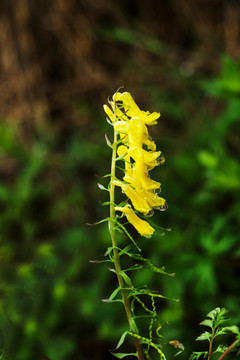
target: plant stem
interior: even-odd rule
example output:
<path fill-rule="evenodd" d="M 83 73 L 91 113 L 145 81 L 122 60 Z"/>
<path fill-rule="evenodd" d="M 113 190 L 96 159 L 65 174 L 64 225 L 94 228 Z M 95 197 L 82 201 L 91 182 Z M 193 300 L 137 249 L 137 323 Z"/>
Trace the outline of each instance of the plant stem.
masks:
<path fill-rule="evenodd" d="M 234 341 L 225 351 L 220 357 L 218 360 L 221 360 L 225 358 L 230 352 L 240 341 L 240 339 L 238 339 Z"/>
<path fill-rule="evenodd" d="M 125 285 L 123 277 L 121 275 L 121 269 L 120 258 L 117 246 L 116 236 L 114 226 L 115 228 L 115 210 L 114 206 L 115 190 L 115 186 L 113 182 L 115 179 L 115 171 L 116 167 L 115 167 L 117 148 L 117 136 L 114 130 L 114 141 L 112 147 L 112 154 L 111 171 L 110 194 L 110 214 L 109 229 L 111 237 L 113 249 L 114 264 L 119 286 L 121 290 L 122 299 L 128 320 L 129 324 L 130 330 L 135 333 L 136 331 L 134 324 L 130 303 L 126 290 L 124 290 Z M 142 347 L 138 339 L 134 337 L 134 340 L 139 360 L 145 360 L 145 358 Z"/>
<path fill-rule="evenodd" d="M 214 332 L 213 332 L 211 337 L 209 345 L 208 358 L 207 360 L 210 360 L 212 355 L 212 349 L 214 334 Z"/>

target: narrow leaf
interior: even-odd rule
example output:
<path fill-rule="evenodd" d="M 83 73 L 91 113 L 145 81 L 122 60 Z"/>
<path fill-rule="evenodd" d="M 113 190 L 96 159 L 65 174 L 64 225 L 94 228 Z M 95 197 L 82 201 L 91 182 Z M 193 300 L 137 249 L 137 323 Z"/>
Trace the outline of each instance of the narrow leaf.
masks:
<path fill-rule="evenodd" d="M 126 234 L 129 238 L 134 244 L 139 251 L 141 251 L 141 250 L 138 246 L 135 241 L 126 229 L 121 223 L 116 220 L 116 222 L 119 226 Z"/>
<path fill-rule="evenodd" d="M 128 286 L 133 287 L 132 282 L 130 278 L 125 272 L 125 271 L 122 270 L 120 273 L 124 280 Z"/>
<path fill-rule="evenodd" d="M 115 157 L 115 161 L 122 160 L 127 154 L 127 152 L 123 154 L 116 158 Z"/>
<path fill-rule="evenodd" d="M 111 205 L 111 204 L 115 206 L 117 205 L 109 201 L 107 201 L 100 204 L 103 206 Z"/>
<path fill-rule="evenodd" d="M 107 174 L 103 176 L 97 175 L 99 174 L 93 174 L 97 177 L 103 179 L 109 177 L 111 177 L 111 174 Z"/>
<path fill-rule="evenodd" d="M 115 349 L 116 350 L 122 345 L 125 339 L 128 334 L 128 331 L 125 331 L 122 335 Z"/>
<path fill-rule="evenodd" d="M 204 359 L 208 356 L 208 352 L 204 351 L 205 352 L 193 352 L 190 357 L 189 360 L 193 360 L 197 359 L 196 360 L 200 358 L 202 355 Z"/>
<path fill-rule="evenodd" d="M 131 356 L 135 356 L 137 359 L 137 356 L 138 358 L 137 353 L 113 353 L 112 351 L 112 355 L 113 355 L 118 358 L 121 359 L 125 358 L 123 357 Z"/>
<path fill-rule="evenodd" d="M 111 295 L 110 294 L 109 301 L 110 301 L 114 299 L 121 289 L 119 287 L 115 289 Z"/>
<path fill-rule="evenodd" d="M 107 218 L 103 219 L 97 222 L 93 223 L 86 223 L 86 225 L 90 226 L 94 226 L 102 223 L 108 221 L 113 220 L 110 218 Z"/>
<path fill-rule="evenodd" d="M 94 264 L 103 263 L 111 262 L 112 264 L 113 260 L 89 260 L 89 262 Z"/>
<path fill-rule="evenodd" d="M 106 142 L 109 147 L 112 148 L 112 145 L 108 137 L 107 132 L 105 135 Z"/>
<path fill-rule="evenodd" d="M 153 271 L 156 272 L 171 276 L 172 276 L 176 275 L 173 273 L 169 273 L 165 272 L 165 268 L 164 267 L 160 268 L 155 265 L 155 264 L 151 262 L 151 260 L 145 258 L 139 254 L 131 253 L 124 249 L 123 248 L 122 253 L 124 253 L 130 257 L 136 259 L 134 260 L 139 260 L 145 262 L 148 268 Z"/>
<path fill-rule="evenodd" d="M 113 249 L 113 247 L 108 247 L 106 252 L 104 254 L 104 256 L 110 255 L 108 254 L 111 253 Z"/>
<path fill-rule="evenodd" d="M 113 126 L 112 122 L 107 118 L 106 117 L 106 121 L 112 126 Z"/>
<path fill-rule="evenodd" d="M 110 192 L 109 191 L 109 190 L 101 184 L 99 183 L 97 183 L 97 186 L 102 190 Z"/>

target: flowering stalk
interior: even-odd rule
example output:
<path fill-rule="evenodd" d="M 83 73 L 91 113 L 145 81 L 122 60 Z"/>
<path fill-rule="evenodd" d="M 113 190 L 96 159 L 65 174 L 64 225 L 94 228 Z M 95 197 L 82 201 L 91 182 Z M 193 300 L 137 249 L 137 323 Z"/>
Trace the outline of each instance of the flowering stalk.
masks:
<path fill-rule="evenodd" d="M 115 209 L 114 205 L 115 201 L 115 184 L 114 184 L 116 165 L 116 160 L 117 140 L 117 136 L 114 130 L 114 141 L 112 145 L 112 151 L 111 174 L 111 179 L 109 193 L 110 191 L 110 212 L 109 229 L 111 237 L 113 249 L 114 264 L 119 286 L 121 290 L 122 298 L 129 324 L 129 327 L 132 332 L 136 332 L 136 327 L 131 310 L 130 302 L 126 290 L 124 289 L 125 285 L 124 280 L 121 274 L 122 268 L 121 270 L 120 258 L 118 249 L 117 245 L 115 228 Z M 145 359 L 141 345 L 138 339 L 134 337 L 134 340 L 139 360 L 143 360 Z"/>
<path fill-rule="evenodd" d="M 117 348 L 121 345 L 127 334 L 132 336 L 137 350 L 137 356 L 139 360 L 151 359 L 149 353 L 151 348 L 158 352 L 161 359 L 166 360 L 159 344 L 155 344 L 153 340 L 153 329 L 155 325 L 156 335 L 160 340 L 159 329 L 161 328 L 156 311 L 155 298 L 163 298 L 164 296 L 151 291 L 145 286 L 139 289 L 134 287 L 129 277 L 126 273 L 129 269 L 121 269 L 120 256 L 125 255 L 132 259 L 136 259 L 144 262 L 149 269 L 156 272 L 166 274 L 163 268 L 160 269 L 149 260 L 138 254 L 131 252 L 131 245 L 121 250 L 117 243 L 116 230 L 123 231 L 130 239 L 139 250 L 140 250 L 135 241 L 128 232 L 124 225 L 119 222 L 115 213 L 117 211 L 127 218 L 128 222 L 132 224 L 141 236 L 151 237 L 155 229 L 150 223 L 142 218 L 154 215 L 154 209 L 164 210 L 167 208 L 166 201 L 157 195 L 160 191 L 160 183 L 151 179 L 149 173 L 154 167 L 164 163 L 164 159 L 160 151 L 156 151 L 156 146 L 148 134 L 147 125 L 150 126 L 156 124 L 156 119 L 161 115 L 158 113 L 152 113 L 141 111 L 138 107 L 129 93 L 125 92 L 124 93 L 116 92 L 111 101 L 109 101 L 111 108 L 104 104 L 104 109 L 114 130 L 114 137 L 112 145 L 106 136 L 107 144 L 112 148 L 112 153 L 110 181 L 108 189 L 110 196 L 110 217 L 108 218 L 110 235 L 111 235 L 112 247 L 108 249 L 109 256 L 114 265 L 119 287 L 110 296 L 109 301 L 112 301 L 116 294 L 121 293 L 121 300 L 124 306 L 129 325 L 129 330 L 122 335 Z M 143 310 L 152 316 L 149 327 L 149 336 L 147 337 L 140 335 L 136 324 L 134 311 L 135 303 L 139 303 Z M 120 187 L 127 197 L 126 201 L 118 205 L 115 204 L 115 187 Z M 123 179 L 118 179 L 116 175 L 116 169 L 120 167 L 115 164 L 120 160 L 123 161 L 125 168 L 120 168 L 124 173 Z M 142 295 L 150 297 L 152 308 L 148 308 L 141 298 Z M 140 269 L 143 267 L 138 263 L 133 265 L 130 269 Z M 125 354 L 114 354 L 120 358 L 127 356 Z"/>

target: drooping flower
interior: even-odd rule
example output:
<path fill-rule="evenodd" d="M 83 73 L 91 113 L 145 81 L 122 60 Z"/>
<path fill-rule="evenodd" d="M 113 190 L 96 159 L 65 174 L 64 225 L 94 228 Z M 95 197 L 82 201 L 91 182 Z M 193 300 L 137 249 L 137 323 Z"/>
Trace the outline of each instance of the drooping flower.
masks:
<path fill-rule="evenodd" d="M 155 230 L 154 229 L 147 221 L 141 219 L 137 216 L 133 210 L 130 205 L 126 205 L 123 207 L 115 207 L 115 210 L 119 211 L 125 214 L 128 220 L 142 236 L 149 237 L 153 234 Z"/>
<path fill-rule="evenodd" d="M 115 207 L 116 211 L 120 211 L 125 214 L 128 220 L 142 236 L 151 236 L 154 230 L 147 221 L 145 221 L 138 217 L 135 211 L 145 215 L 153 214 L 153 209 L 158 209 L 163 210 L 167 208 L 166 200 L 158 196 L 161 184 L 157 181 L 150 179 L 149 172 L 155 167 L 165 162 L 165 160 L 160 151 L 156 150 L 156 145 L 149 135 L 147 126 L 151 126 L 156 124 L 160 114 L 156 112 L 152 113 L 140 110 L 133 99 L 130 93 L 126 92 L 121 93 L 117 91 L 109 103 L 111 108 L 104 104 L 104 109 L 106 113 L 111 121 L 118 136 L 117 149 L 117 154 L 125 163 L 125 173 L 122 180 L 114 180 L 114 184 L 120 187 L 131 203 L 123 207 Z"/>

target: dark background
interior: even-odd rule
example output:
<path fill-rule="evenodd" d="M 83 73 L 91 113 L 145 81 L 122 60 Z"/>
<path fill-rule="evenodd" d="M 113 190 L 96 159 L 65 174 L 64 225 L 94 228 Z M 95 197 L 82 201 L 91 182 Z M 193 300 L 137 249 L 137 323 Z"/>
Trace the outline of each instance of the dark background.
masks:
<path fill-rule="evenodd" d="M 104 304 L 100 299 L 108 297 L 116 285 L 114 274 L 109 273 L 106 266 L 90 264 L 88 260 L 101 258 L 110 242 L 107 226 L 89 227 L 85 224 L 97 221 L 108 215 L 106 210 L 100 203 L 107 200 L 107 193 L 98 190 L 96 174 L 103 175 L 109 172 L 111 152 L 104 142 L 105 131 L 112 138 L 111 128 L 106 122 L 102 106 L 120 85 L 132 94 L 141 109 L 162 112 L 159 124 L 151 129 L 151 134 L 166 158 L 166 163 L 151 176 L 162 183 L 162 195 L 170 206 L 166 212 L 156 214 L 154 220 L 163 227 L 171 227 L 172 231 L 164 236 L 141 240 L 144 253 L 157 264 L 176 274 L 174 278 L 154 275 L 147 271 L 133 274 L 134 281 L 139 281 L 171 298 L 179 298 L 179 302 L 170 301 L 159 302 L 159 312 L 163 327 L 165 350 L 168 359 L 172 359 L 175 350 L 167 343 L 175 338 L 184 344 L 185 350 L 179 359 L 187 359 L 193 350 L 204 349 L 207 344 L 195 343 L 195 337 L 205 329 L 198 325 L 208 312 L 217 306 L 228 308 L 232 323 L 240 324 L 239 262 L 240 254 L 239 242 L 240 136 L 240 1 L 226 0 L 131 1 L 83 0 L 1 0 L 0 5 L 0 284 L 0 353 L 2 359 L 101 360 L 114 359 L 108 350 L 114 348 L 122 332 L 128 329 L 123 310 L 119 304 Z M 131 338 L 123 350 L 132 351 Z"/>

